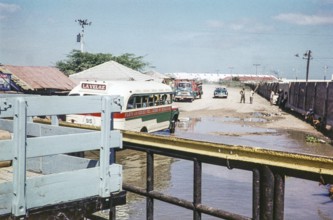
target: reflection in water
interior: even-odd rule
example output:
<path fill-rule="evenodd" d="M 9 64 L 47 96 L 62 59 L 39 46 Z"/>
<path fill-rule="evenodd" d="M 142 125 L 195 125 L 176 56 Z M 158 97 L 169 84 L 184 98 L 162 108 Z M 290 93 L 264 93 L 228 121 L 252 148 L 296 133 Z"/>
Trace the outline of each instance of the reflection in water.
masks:
<path fill-rule="evenodd" d="M 254 123 L 266 122 L 260 119 L 260 115 L 253 115 L 252 119 L 241 119 L 228 117 L 224 118 L 214 117 L 190 118 L 183 119 L 179 124 L 174 135 L 178 137 L 235 145 L 240 145 L 258 147 L 275 150 L 329 156 L 333 156 L 333 147 L 328 144 L 314 144 L 305 142 L 305 133 L 293 131 L 285 131 L 256 127 Z M 250 217 L 252 213 L 252 173 L 248 171 L 237 170 L 208 164 L 203 164 L 202 195 L 203 204 Z M 332 202 L 327 195 L 327 190 L 316 182 L 287 177 L 286 181 L 285 202 L 285 219 L 333 219 Z M 156 189 L 164 193 L 189 200 L 193 199 L 193 163 L 189 161 L 162 157 L 160 161 L 155 163 L 155 171 L 159 172 L 155 177 Z M 123 151 L 124 155 L 119 155 L 118 161 L 124 165 L 124 174 L 125 180 L 140 186 L 145 186 L 145 155 L 140 153 Z M 159 220 L 180 219 L 186 220 L 192 218 L 192 211 L 154 200 L 154 217 Z M 127 214 L 120 219 L 138 220 L 145 219 L 146 202 L 142 197 L 132 197 L 131 194 L 126 205 Z M 213 220 L 218 218 L 202 215 L 204 220 Z M 167 132 L 155 132 L 160 135 L 171 135 Z"/>
<path fill-rule="evenodd" d="M 116 163 L 123 165 L 123 182 L 132 185 L 140 187 L 145 188 L 146 184 L 146 153 L 130 150 L 124 150 L 116 152 Z M 171 171 L 171 165 L 176 159 L 159 155 L 154 155 L 154 190 L 161 191 L 166 189 L 170 187 Z M 133 193 L 127 192 L 127 196 L 126 200 L 127 204 L 116 208 L 117 220 L 133 219 L 135 215 L 141 216 L 145 214 L 145 207 L 136 206 L 145 202 L 145 197 L 139 196 Z M 96 215 L 108 219 L 109 214 L 108 211 L 102 211 L 95 214 Z M 91 154 L 86 157 L 93 159 L 98 159 L 98 153 L 94 152 L 88 152 Z"/>
<path fill-rule="evenodd" d="M 228 144 L 233 145 L 239 145 L 257 147 L 261 147 L 267 149 L 300 153 L 328 156 L 333 156 L 333 147 L 329 144 L 311 143 L 305 142 L 307 134 L 297 131 L 280 131 L 272 129 L 257 127 L 251 122 L 265 122 L 258 118 L 243 119 L 228 117 L 223 118 L 217 117 L 203 117 L 199 119 L 191 119 L 187 120 L 188 125 L 176 129 L 175 136 L 189 139 L 200 140 L 211 142 Z M 190 129 L 184 129 L 184 127 L 188 127 Z"/>

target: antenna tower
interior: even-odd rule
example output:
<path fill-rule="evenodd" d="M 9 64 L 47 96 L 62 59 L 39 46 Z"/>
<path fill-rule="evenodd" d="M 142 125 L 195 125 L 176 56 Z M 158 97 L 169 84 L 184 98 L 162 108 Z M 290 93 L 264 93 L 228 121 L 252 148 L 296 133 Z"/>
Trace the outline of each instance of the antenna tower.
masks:
<path fill-rule="evenodd" d="M 84 52 L 84 27 L 89 25 L 89 27 L 92 23 L 93 22 L 88 22 L 88 20 L 86 19 L 82 20 L 84 19 L 78 19 L 74 21 L 80 23 L 78 24 L 82 27 L 81 34 L 80 32 L 77 36 L 77 42 L 80 42 L 81 46 L 81 52 Z"/>

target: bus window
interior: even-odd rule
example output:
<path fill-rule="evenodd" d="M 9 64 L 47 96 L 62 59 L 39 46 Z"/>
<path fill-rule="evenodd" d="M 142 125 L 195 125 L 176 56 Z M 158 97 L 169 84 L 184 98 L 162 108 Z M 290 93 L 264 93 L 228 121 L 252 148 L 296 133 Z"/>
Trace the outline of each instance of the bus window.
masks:
<path fill-rule="evenodd" d="M 135 96 L 134 98 L 133 96 L 129 98 L 127 106 L 127 109 L 134 109 L 135 105 Z"/>
<path fill-rule="evenodd" d="M 136 108 L 142 108 L 143 106 L 143 97 L 141 96 L 137 96 L 135 100 L 136 100 Z"/>
<path fill-rule="evenodd" d="M 147 107 L 148 105 L 148 101 L 149 97 L 148 96 L 144 96 L 143 99 L 142 105 L 143 107 Z"/>
<path fill-rule="evenodd" d="M 150 106 L 154 106 L 154 96 L 153 95 L 149 96 L 148 106 L 149 105 Z"/>
<path fill-rule="evenodd" d="M 165 104 L 163 105 L 168 104 L 168 100 L 166 99 L 168 99 L 168 95 L 164 94 L 163 96 L 162 94 L 162 104 Z"/>
<path fill-rule="evenodd" d="M 159 101 L 159 99 L 157 95 L 154 95 L 154 106 L 157 106 Z"/>

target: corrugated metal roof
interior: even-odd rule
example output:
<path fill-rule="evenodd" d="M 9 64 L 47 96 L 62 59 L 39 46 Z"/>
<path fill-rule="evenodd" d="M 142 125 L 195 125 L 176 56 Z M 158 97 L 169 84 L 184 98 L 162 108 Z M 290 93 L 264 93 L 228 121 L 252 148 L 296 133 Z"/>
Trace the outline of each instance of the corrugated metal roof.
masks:
<path fill-rule="evenodd" d="M 72 89 L 75 85 L 70 79 L 55 67 L 48 67 L 26 66 L 19 66 L 5 65 L 1 67 L 8 70 L 12 75 L 13 81 L 14 81 L 25 90 L 51 89 L 60 90 L 64 90 L 68 91 Z"/>

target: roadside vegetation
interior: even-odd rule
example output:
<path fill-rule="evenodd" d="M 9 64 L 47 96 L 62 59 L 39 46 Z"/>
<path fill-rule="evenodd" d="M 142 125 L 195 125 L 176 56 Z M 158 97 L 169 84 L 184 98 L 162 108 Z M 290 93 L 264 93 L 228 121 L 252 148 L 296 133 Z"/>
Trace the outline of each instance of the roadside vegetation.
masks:
<path fill-rule="evenodd" d="M 149 63 L 144 61 L 142 56 L 136 56 L 130 53 L 126 53 L 119 56 L 115 56 L 111 54 L 107 54 L 99 53 L 95 54 L 86 52 L 82 52 L 78 50 L 73 50 L 67 55 L 67 59 L 59 61 L 55 64 L 57 68 L 68 76 L 75 73 L 80 72 L 93 67 L 112 60 L 117 62 L 132 69 L 139 71 L 143 71 L 147 67 L 149 66 Z"/>

